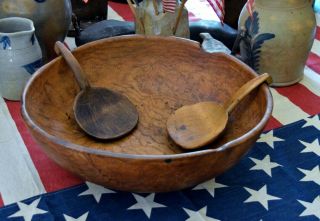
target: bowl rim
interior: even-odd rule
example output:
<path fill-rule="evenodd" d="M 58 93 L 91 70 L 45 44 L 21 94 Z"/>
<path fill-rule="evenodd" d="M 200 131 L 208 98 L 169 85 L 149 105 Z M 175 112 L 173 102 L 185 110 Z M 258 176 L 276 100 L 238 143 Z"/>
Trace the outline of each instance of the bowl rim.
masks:
<path fill-rule="evenodd" d="M 183 158 L 222 152 L 243 143 L 251 138 L 255 135 L 255 131 L 263 130 L 271 115 L 273 107 L 273 101 L 271 93 L 268 86 L 265 84 L 261 85 L 264 95 L 265 93 L 267 103 L 265 112 L 262 118 L 257 125 L 241 136 L 218 147 L 213 149 L 209 148 L 190 152 L 184 152 L 175 154 L 161 155 L 134 154 L 111 152 L 113 151 L 92 148 L 72 143 L 69 141 L 58 138 L 48 133 L 36 124 L 29 115 L 26 109 L 26 98 L 29 88 L 35 79 L 39 77 L 43 71 L 47 69 L 61 58 L 61 55 L 43 66 L 36 71 L 29 80 L 26 85 L 23 92 L 21 102 L 21 113 L 24 120 L 27 124 L 30 127 L 39 134 L 54 143 L 65 148 L 72 149 L 70 150 L 96 155 L 115 158 L 147 160 L 163 160 Z M 91 45 L 100 44 L 116 41 L 131 40 L 147 40 L 176 41 L 187 44 L 187 45 L 201 50 L 200 43 L 193 40 L 175 37 L 149 36 L 135 35 L 126 35 L 107 38 L 88 43 L 73 50 L 73 52 L 79 52 L 91 46 Z M 244 63 L 230 55 L 220 52 L 216 52 L 220 56 L 228 58 L 239 65 L 243 65 Z M 258 75 L 256 72 L 248 66 L 244 64 L 244 69 L 254 77 Z"/>

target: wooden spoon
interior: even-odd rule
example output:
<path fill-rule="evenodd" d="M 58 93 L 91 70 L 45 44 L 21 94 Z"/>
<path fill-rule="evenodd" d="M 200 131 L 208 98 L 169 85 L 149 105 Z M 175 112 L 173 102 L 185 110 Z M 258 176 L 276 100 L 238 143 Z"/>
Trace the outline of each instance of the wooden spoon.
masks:
<path fill-rule="evenodd" d="M 167 129 L 170 136 L 176 144 L 186 149 L 193 149 L 201 147 L 211 142 L 220 135 L 225 128 L 228 121 L 228 115 L 241 100 L 254 89 L 265 81 L 271 77 L 267 74 L 263 74 L 249 81 L 237 90 L 230 100 L 223 105 L 213 102 L 201 102 L 196 104 L 184 106 L 175 111 L 169 118 L 167 122 Z"/>
<path fill-rule="evenodd" d="M 61 54 L 73 72 L 79 85 L 81 90 L 75 98 L 73 108 L 76 120 L 79 125 L 87 134 L 100 139 L 111 139 L 120 137 L 131 131 L 136 125 L 138 121 L 138 113 L 136 108 L 127 97 L 105 88 L 97 87 L 91 87 L 82 68 L 76 59 L 68 49 L 60 42 L 56 42 L 55 47 L 56 54 Z"/>

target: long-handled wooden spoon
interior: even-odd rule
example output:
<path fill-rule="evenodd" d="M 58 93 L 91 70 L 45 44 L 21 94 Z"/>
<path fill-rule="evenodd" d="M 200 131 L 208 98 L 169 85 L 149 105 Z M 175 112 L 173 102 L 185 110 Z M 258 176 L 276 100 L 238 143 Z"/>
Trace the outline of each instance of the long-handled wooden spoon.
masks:
<path fill-rule="evenodd" d="M 138 121 L 138 113 L 136 107 L 132 104 L 128 98 L 120 94 L 105 88 L 97 87 L 91 87 L 82 68 L 76 59 L 68 49 L 60 42 L 56 42 L 55 47 L 56 53 L 61 54 L 73 72 L 79 85 L 81 90 L 75 98 L 73 108 L 76 120 L 79 125 L 87 134 L 100 139 L 111 139 L 120 137 L 131 131 L 136 125 Z"/>
<path fill-rule="evenodd" d="M 171 138 L 172 138 L 174 142 L 183 148 L 188 149 L 193 149 L 201 147 L 213 141 L 225 128 L 228 121 L 228 115 L 240 101 L 254 89 L 265 81 L 271 77 L 267 74 L 263 74 L 257 77 L 256 77 L 249 81 L 237 90 L 230 100 L 223 105 L 213 102 L 202 102 L 192 105 L 184 106 L 175 111 L 169 118 L 167 122 L 167 129 Z"/>

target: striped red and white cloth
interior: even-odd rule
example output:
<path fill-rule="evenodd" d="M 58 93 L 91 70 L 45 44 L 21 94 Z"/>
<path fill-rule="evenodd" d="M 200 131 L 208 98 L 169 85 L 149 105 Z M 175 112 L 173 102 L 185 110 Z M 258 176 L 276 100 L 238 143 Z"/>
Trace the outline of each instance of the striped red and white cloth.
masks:
<path fill-rule="evenodd" d="M 176 8 L 176 0 L 162 0 L 163 10 L 165 12 L 167 12 L 174 13 Z"/>
<path fill-rule="evenodd" d="M 224 18 L 225 14 L 224 6 L 225 4 L 224 5 L 224 0 L 207 0 L 209 4 L 210 5 L 217 15 L 220 21 L 223 23 Z"/>
<path fill-rule="evenodd" d="M 40 194 L 59 190 L 79 184 L 84 182 L 60 167 L 46 156 L 41 149 L 35 142 L 28 131 L 20 113 L 20 102 L 5 101 L 0 97 L 0 184 L 0 206 L 11 204 Z M 271 89 L 274 100 L 274 107 L 272 116 L 265 130 L 270 130 L 308 117 L 320 113 L 320 27 L 317 27 L 316 39 L 306 65 L 304 73 L 304 79 L 294 86 Z M 190 20 L 212 18 L 212 10 L 205 0 L 189 0 L 186 6 L 189 10 Z M 127 5 L 109 1 L 109 18 L 121 20 L 134 20 Z M 317 20 L 319 25 L 319 15 L 317 14 Z M 207 16 L 204 12 L 208 13 Z"/>

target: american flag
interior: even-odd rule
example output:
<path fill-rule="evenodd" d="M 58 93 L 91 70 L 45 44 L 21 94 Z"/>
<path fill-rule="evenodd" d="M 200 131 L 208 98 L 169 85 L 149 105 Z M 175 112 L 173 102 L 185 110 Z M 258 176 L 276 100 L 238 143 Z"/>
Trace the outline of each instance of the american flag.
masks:
<path fill-rule="evenodd" d="M 302 220 L 315 221 L 320 219 L 320 147 L 319 143 L 320 135 L 320 122 L 319 115 L 315 115 L 280 128 L 263 133 L 248 155 L 244 158 L 234 167 L 224 174 L 188 189 L 181 191 L 166 193 L 150 193 L 144 194 L 116 191 L 88 182 L 61 191 L 38 195 L 0 209 L 0 220 L 5 221 L 23 220 L 28 221 L 96 221 L 100 220 L 143 221 L 153 220 L 158 221 L 164 221 L 237 220 L 241 221 L 256 220 L 276 220 L 287 221 Z"/>
<path fill-rule="evenodd" d="M 166 12 L 174 13 L 176 8 L 176 0 L 162 0 L 163 7 L 163 11 Z"/>
<path fill-rule="evenodd" d="M 224 7 L 224 0 L 207 0 L 209 4 L 215 12 L 222 23 L 223 23 L 224 18 L 225 14 Z"/>
<path fill-rule="evenodd" d="M 49 159 L 35 142 L 28 131 L 22 119 L 20 112 L 20 102 L 5 101 L 0 96 L 0 220 L 19 221 L 49 221 L 134 220 L 162 220 L 185 220 L 189 221 L 210 220 L 261 220 L 320 221 L 320 143 L 320 28 L 318 23 L 316 38 L 304 70 L 304 79 L 295 85 L 287 87 L 271 88 L 274 101 L 273 114 L 265 131 L 250 152 L 236 165 L 232 169 L 220 176 L 182 191 L 167 193 L 155 193 L 143 194 L 124 192 L 108 189 L 79 179 L 65 170 Z M 109 7 L 113 9 L 109 19 L 134 20 L 127 5 L 115 2 L 109 1 Z M 201 19 L 202 11 L 189 10 L 190 20 Z M 210 17 L 211 8 L 202 2 L 207 9 Z M 316 20 L 320 21 L 318 13 Z"/>

